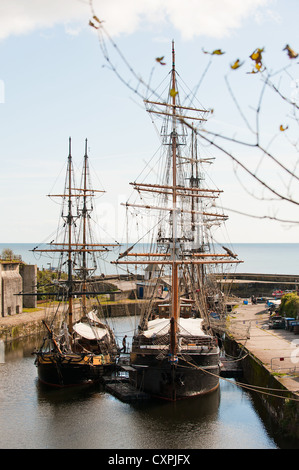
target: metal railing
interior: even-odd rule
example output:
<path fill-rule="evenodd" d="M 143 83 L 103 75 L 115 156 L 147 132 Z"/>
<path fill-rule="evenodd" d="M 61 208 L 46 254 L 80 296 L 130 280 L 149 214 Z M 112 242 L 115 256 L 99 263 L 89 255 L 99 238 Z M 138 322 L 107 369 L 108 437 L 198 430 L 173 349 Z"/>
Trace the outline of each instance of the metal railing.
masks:
<path fill-rule="evenodd" d="M 288 356 L 272 357 L 270 365 L 272 371 L 277 373 L 281 373 L 293 375 L 298 375 L 299 377 L 299 361 L 294 355 L 292 355 Z"/>

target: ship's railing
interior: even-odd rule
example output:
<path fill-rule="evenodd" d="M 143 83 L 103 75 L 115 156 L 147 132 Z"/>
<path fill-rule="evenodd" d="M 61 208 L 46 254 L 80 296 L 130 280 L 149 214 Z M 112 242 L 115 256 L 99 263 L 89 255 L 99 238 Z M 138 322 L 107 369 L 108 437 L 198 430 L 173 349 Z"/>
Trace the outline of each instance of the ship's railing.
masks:
<path fill-rule="evenodd" d="M 187 336 L 189 337 L 179 335 L 178 340 L 179 345 L 179 349 L 186 350 L 198 350 L 203 348 L 203 347 L 208 349 L 215 346 L 215 342 L 214 338 L 206 336 L 199 337 L 197 336 Z M 144 337 L 135 338 L 133 344 L 134 350 L 140 349 L 141 350 L 147 349 L 154 350 L 169 349 L 169 344 L 170 340 L 169 338 L 169 334 L 148 338 Z"/>

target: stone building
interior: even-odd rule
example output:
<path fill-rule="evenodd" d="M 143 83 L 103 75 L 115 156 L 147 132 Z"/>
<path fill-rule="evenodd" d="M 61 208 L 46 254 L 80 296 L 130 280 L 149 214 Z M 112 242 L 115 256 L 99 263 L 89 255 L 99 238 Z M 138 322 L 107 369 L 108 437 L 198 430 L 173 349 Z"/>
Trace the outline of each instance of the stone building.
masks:
<path fill-rule="evenodd" d="M 28 294 L 36 292 L 37 278 L 37 269 L 36 265 L 26 265 L 20 261 L 12 260 L 0 260 L 0 313 L 2 317 L 22 313 L 23 307 L 36 307 L 37 301 L 37 295 L 19 295 L 22 293 Z"/>

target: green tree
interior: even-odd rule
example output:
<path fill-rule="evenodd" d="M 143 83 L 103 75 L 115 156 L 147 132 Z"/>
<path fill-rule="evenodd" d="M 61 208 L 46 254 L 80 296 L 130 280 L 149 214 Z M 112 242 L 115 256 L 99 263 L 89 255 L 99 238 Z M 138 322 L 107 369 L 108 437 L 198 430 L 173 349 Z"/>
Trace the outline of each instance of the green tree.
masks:
<path fill-rule="evenodd" d="M 51 298 L 53 299 L 53 296 L 49 296 L 48 294 L 58 293 L 59 288 L 58 283 L 59 279 L 67 279 L 67 275 L 64 273 L 59 273 L 47 270 L 37 270 L 37 290 L 38 294 L 37 300 L 45 300 Z"/>
<path fill-rule="evenodd" d="M 2 250 L 1 257 L 2 259 L 9 260 L 13 260 L 15 256 L 13 252 L 10 248 L 5 248 Z"/>
<path fill-rule="evenodd" d="M 280 314 L 284 315 L 287 317 L 297 318 L 299 313 L 299 297 L 296 292 L 292 292 L 284 295 L 283 296 L 281 300 L 280 310 Z"/>

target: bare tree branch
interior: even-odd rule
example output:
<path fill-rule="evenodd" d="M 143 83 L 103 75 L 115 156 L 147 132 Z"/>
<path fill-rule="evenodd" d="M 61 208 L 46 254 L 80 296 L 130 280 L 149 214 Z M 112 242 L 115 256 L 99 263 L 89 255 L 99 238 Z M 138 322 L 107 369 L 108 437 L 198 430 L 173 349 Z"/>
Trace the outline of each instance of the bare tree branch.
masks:
<path fill-rule="evenodd" d="M 299 109 L 295 98 L 290 98 L 281 89 L 281 81 L 283 72 L 291 78 L 286 66 L 277 72 L 269 72 L 259 58 L 260 62 L 256 62 L 253 73 L 258 73 L 263 82 L 255 110 L 255 129 L 250 123 L 247 115 L 242 109 L 233 91 L 227 73 L 224 77 L 229 94 L 247 128 L 255 137 L 255 142 L 247 142 L 228 135 L 211 130 L 199 129 L 189 123 L 182 117 L 181 122 L 195 132 L 202 140 L 227 156 L 234 164 L 258 183 L 261 188 L 275 196 L 275 200 L 285 201 L 297 206 L 299 202 L 291 196 L 291 185 L 299 181 L 297 173 L 299 158 L 294 163 L 289 159 L 283 163 L 269 150 L 277 136 L 273 136 L 269 142 L 267 148 L 261 144 L 262 133 L 261 120 L 261 110 L 264 105 L 264 97 L 267 88 L 275 92 L 278 97 L 292 108 L 292 120 L 299 126 L 299 120 L 295 112 Z M 89 22 L 97 31 L 100 46 L 103 56 L 111 70 L 124 85 L 143 100 L 146 98 L 146 94 L 150 93 L 154 96 L 159 97 L 157 93 L 151 86 L 154 67 L 151 69 L 149 82 L 144 80 L 137 74 L 115 42 L 104 27 L 103 23 L 96 15 L 93 5 L 93 0 L 89 0 L 93 21 Z M 260 159 L 256 166 L 254 171 L 250 169 L 248 163 L 243 163 L 240 158 L 235 155 L 225 143 L 227 142 L 237 146 L 250 148 L 261 153 Z M 285 195 L 274 183 L 266 181 L 268 174 L 262 173 L 262 165 L 268 161 L 277 166 L 278 173 L 285 188 Z M 211 59 L 207 65 L 193 92 L 189 96 L 191 101 L 207 74 L 211 64 Z M 281 219 L 275 216 L 255 216 L 246 214 L 250 217 L 274 220 L 285 223 L 296 224 L 299 222 Z M 124 73 L 119 70 L 120 66 L 112 60 L 108 49 L 112 50 L 116 55 L 125 69 Z M 293 142 L 290 136 L 285 134 L 287 142 L 298 152 L 299 139 Z M 279 85 L 275 84 L 273 79 L 276 75 L 279 79 Z M 286 131 L 287 126 L 281 126 L 281 131 Z M 233 212 L 242 213 L 233 209 L 228 209 Z M 264 49 L 257 49 L 259 53 Z M 223 143 L 216 142 L 216 139 L 221 141 Z M 285 178 L 281 171 L 285 172 Z M 249 57 L 253 59 L 253 54 Z M 254 197 L 253 193 L 249 193 Z"/>

